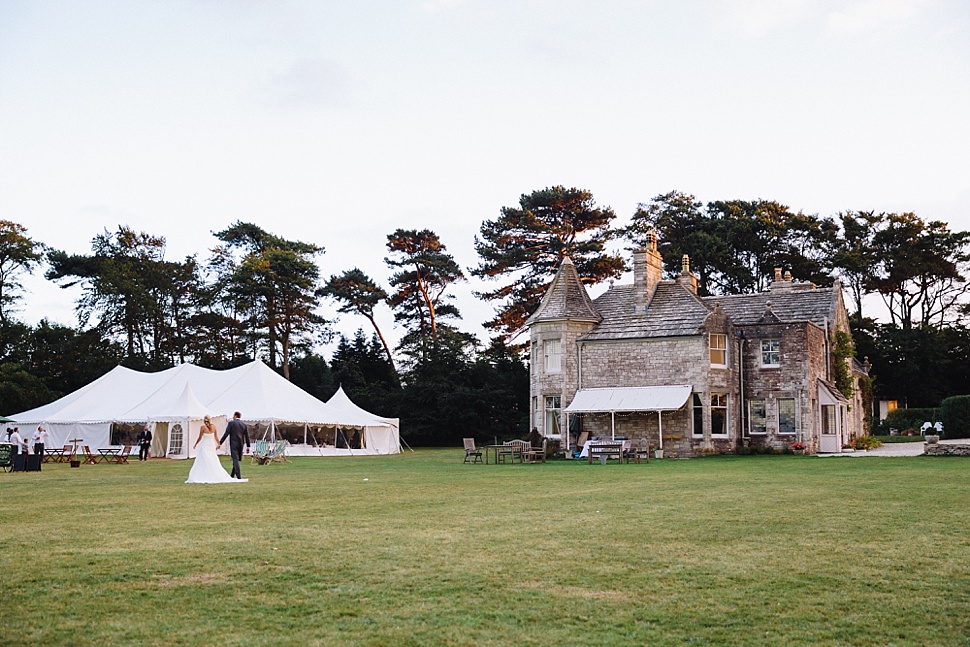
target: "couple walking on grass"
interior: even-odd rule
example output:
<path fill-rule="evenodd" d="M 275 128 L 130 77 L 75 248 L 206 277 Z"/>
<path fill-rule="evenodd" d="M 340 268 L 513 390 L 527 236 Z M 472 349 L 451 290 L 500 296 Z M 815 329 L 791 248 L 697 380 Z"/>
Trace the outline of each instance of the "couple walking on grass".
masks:
<path fill-rule="evenodd" d="M 202 445 L 197 454 L 186 483 L 211 483 L 248 482 L 248 479 L 242 479 L 239 464 L 243 454 L 243 442 L 247 454 L 250 450 L 250 440 L 247 426 L 241 419 L 241 413 L 237 411 L 229 423 L 221 440 L 217 440 L 218 431 L 211 422 L 209 416 L 205 416 L 198 438 L 193 446 L 195 448 Z M 233 467 L 230 475 L 221 465 L 216 451 L 228 437 Z"/>

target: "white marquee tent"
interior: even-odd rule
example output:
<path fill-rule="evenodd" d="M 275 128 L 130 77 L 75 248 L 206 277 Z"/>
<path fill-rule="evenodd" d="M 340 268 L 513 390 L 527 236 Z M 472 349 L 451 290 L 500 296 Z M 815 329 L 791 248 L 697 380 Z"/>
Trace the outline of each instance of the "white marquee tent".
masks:
<path fill-rule="evenodd" d="M 399 419 L 382 418 L 353 405 L 341 388 L 329 403 L 322 402 L 283 378 L 261 362 L 256 361 L 233 369 L 218 371 L 185 364 L 158 373 L 146 373 L 118 367 L 86 386 L 50 404 L 10 416 L 24 432 L 42 423 L 51 435 L 50 446 L 59 447 L 81 438 L 78 444 L 96 448 L 110 446 L 112 425 L 116 423 L 147 424 L 153 429 L 152 455 L 188 459 L 196 454 L 192 446 L 196 439 L 204 416 L 208 414 L 221 433 L 235 410 L 239 410 L 250 429 L 251 440 L 288 440 L 288 455 L 352 455 L 400 453 Z"/>

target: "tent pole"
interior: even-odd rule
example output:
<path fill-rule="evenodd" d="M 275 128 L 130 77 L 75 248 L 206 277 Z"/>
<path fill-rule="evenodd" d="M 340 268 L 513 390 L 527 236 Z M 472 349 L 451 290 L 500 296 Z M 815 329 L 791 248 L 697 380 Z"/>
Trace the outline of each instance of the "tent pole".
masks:
<path fill-rule="evenodd" d="M 611 432 L 612 440 L 615 440 L 615 411 L 611 411 Z"/>
<path fill-rule="evenodd" d="M 662 413 L 659 409 L 657 410 L 658 416 L 658 421 L 659 443 L 659 449 L 663 450 L 663 445 L 662 422 Z"/>

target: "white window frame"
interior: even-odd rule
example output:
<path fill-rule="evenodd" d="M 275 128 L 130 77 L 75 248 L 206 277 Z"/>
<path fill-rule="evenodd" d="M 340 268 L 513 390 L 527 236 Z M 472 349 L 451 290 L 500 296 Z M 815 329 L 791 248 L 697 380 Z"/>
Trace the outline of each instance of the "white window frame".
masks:
<path fill-rule="evenodd" d="M 709 342 L 710 358 L 710 365 L 716 367 L 727 367 L 727 335 L 720 333 L 711 333 Z M 716 352 L 720 354 L 723 360 L 722 362 L 715 361 L 715 356 Z M 720 341 L 724 345 L 718 346 L 716 342 Z"/>
<path fill-rule="evenodd" d="M 795 398 L 778 398 L 776 403 L 778 408 L 778 435 L 792 436 L 797 433 L 797 411 Z M 781 423 L 782 407 L 782 402 L 791 402 L 791 422 L 792 420 L 791 431 L 782 431 Z"/>
<path fill-rule="evenodd" d="M 544 369 L 546 373 L 559 373 L 562 369 L 562 350 L 561 339 L 557 338 L 544 340 L 543 344 L 544 364 Z"/>
<path fill-rule="evenodd" d="M 711 410 L 710 414 L 711 422 L 711 438 L 730 438 L 729 427 L 729 397 L 727 393 L 712 392 L 710 397 L 711 405 Z M 724 433 L 718 434 L 714 433 L 714 410 L 723 411 L 723 425 Z M 715 404 L 717 398 L 723 398 L 723 405 L 719 402 Z"/>
<path fill-rule="evenodd" d="M 562 410 L 561 403 L 561 396 L 556 395 L 554 396 L 545 396 L 544 401 L 545 406 L 544 412 L 543 436 L 561 436 L 561 414 Z"/>
<path fill-rule="evenodd" d="M 750 435 L 766 435 L 768 431 L 767 400 L 763 398 L 753 398 L 747 401 L 749 405 L 748 420 L 748 430 Z M 760 429 L 756 430 L 755 423 L 756 418 L 755 411 L 755 406 L 760 404 L 762 410 L 761 421 L 761 425 Z"/>
<path fill-rule="evenodd" d="M 761 340 L 760 346 L 761 348 L 761 367 L 780 367 L 780 338 L 767 338 Z M 778 360 L 771 363 L 772 359 Z"/>
<path fill-rule="evenodd" d="M 702 394 L 696 392 L 692 394 L 691 402 L 692 400 L 691 415 L 692 436 L 699 438 L 703 437 L 703 427 L 704 411 Z M 698 420 L 700 421 L 700 425 L 697 424 Z"/>

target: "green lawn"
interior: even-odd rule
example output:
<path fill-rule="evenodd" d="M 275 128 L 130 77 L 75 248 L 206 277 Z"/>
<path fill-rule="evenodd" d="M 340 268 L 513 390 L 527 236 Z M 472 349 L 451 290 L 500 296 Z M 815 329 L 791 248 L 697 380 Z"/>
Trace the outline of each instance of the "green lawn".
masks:
<path fill-rule="evenodd" d="M 0 474 L 3 508 L 0 555 L 2 570 L 0 644 L 349 645 L 638 645 L 677 644 L 828 645 L 968 645 L 970 635 L 970 461 L 957 458 L 824 458 L 789 456 L 718 457 L 624 465 L 562 461 L 536 465 L 463 466 L 460 450 L 424 450 L 391 457 L 294 459 L 286 465 L 243 466 L 248 485 L 184 485 L 189 463 L 163 460 L 125 465 L 46 465 L 42 474 Z"/>

